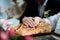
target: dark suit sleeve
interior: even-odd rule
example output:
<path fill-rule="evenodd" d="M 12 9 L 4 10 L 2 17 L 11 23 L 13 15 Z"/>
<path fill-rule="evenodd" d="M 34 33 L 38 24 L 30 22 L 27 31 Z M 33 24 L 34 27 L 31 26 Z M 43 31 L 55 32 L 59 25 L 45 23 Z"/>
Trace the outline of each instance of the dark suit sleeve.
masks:
<path fill-rule="evenodd" d="M 34 1 L 36 0 L 28 0 L 27 3 L 26 9 L 25 10 L 22 16 L 18 19 L 20 19 L 20 22 L 24 16 L 29 16 L 34 17 L 35 16 L 39 16 L 38 11 L 38 4 Z"/>

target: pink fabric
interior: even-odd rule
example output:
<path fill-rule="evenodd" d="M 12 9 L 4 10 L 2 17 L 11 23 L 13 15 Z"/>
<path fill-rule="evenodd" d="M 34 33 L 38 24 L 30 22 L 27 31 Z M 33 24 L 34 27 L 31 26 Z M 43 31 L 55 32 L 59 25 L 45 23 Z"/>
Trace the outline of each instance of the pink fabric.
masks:
<path fill-rule="evenodd" d="M 1 40 L 8 40 L 8 37 L 6 33 L 5 32 L 1 32 L 0 35 Z"/>
<path fill-rule="evenodd" d="M 10 37 L 14 35 L 14 30 L 12 29 L 8 30 L 7 31 Z"/>
<path fill-rule="evenodd" d="M 33 37 L 29 35 L 30 36 L 26 36 L 25 35 L 24 40 L 33 40 Z"/>
<path fill-rule="evenodd" d="M 8 26 L 8 22 L 5 20 L 4 19 L 3 24 L 6 24 L 4 25 Z"/>

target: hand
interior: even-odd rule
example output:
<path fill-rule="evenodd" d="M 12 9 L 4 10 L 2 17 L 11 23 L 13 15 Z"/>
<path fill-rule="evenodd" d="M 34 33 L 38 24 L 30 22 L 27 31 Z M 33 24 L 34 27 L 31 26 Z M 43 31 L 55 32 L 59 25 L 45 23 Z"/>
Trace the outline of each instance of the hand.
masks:
<path fill-rule="evenodd" d="M 37 26 L 39 23 L 41 19 L 39 17 L 35 17 L 34 20 L 34 24 L 35 22 L 34 26 Z"/>
<path fill-rule="evenodd" d="M 31 26 L 29 27 L 34 27 L 38 25 L 40 21 L 41 22 L 44 22 L 44 20 L 39 17 L 33 17 L 35 18 L 31 17 L 24 17 L 23 20 L 23 24 L 25 24 L 27 28 L 28 27 Z"/>
<path fill-rule="evenodd" d="M 35 22 L 34 26 L 36 26 L 41 22 L 45 22 L 42 18 L 38 17 L 35 17 L 34 20 L 34 24 Z"/>
<path fill-rule="evenodd" d="M 35 23 L 34 24 L 33 17 L 24 17 L 23 20 L 23 24 L 27 25 L 25 26 L 28 27 L 33 27 Z"/>

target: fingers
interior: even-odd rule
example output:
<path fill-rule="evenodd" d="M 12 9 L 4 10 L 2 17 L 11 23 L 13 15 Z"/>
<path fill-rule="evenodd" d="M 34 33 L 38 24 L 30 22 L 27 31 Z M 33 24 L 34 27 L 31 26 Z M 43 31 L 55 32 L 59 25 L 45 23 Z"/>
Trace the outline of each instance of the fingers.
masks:
<path fill-rule="evenodd" d="M 33 20 L 32 19 L 34 18 L 30 17 L 28 19 L 30 22 L 32 26 L 30 27 L 34 27 L 34 23 L 35 24 Z"/>
<path fill-rule="evenodd" d="M 25 22 L 22 23 L 26 25 L 24 26 L 25 28 L 28 27 L 27 23 Z"/>
<path fill-rule="evenodd" d="M 31 17 L 29 17 L 26 19 L 26 23 L 28 23 L 29 27 L 33 27 L 34 23 L 33 25 L 33 21 Z"/>
<path fill-rule="evenodd" d="M 32 27 L 34 26 L 34 20 L 33 22 L 32 17 L 25 17 L 24 16 L 23 21 L 24 24 L 29 26 Z"/>
<path fill-rule="evenodd" d="M 27 26 L 32 26 L 32 23 L 31 23 L 29 18 L 28 17 L 24 17 L 23 20 L 23 24 L 25 24 Z"/>
<path fill-rule="evenodd" d="M 34 27 L 38 25 L 39 23 L 40 22 L 44 20 L 39 17 L 33 17 L 35 18 L 31 17 L 24 17 L 23 20 L 23 24 L 24 24 L 28 27 L 29 26 L 30 27 Z"/>
<path fill-rule="evenodd" d="M 26 18 L 28 17 L 24 17 L 23 20 L 22 20 L 24 25 L 27 25 L 24 27 L 28 27 L 28 24 Z"/>

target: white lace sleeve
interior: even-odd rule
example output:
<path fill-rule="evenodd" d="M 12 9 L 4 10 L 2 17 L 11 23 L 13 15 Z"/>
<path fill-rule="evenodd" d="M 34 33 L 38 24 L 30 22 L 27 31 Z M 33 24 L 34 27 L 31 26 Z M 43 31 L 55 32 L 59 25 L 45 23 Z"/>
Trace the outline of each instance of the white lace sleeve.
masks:
<path fill-rule="evenodd" d="M 48 23 L 52 25 L 53 29 L 54 30 L 56 26 L 56 24 L 58 20 L 60 17 L 60 11 L 59 13 L 54 15 L 47 18 L 44 18 L 44 20 Z"/>
<path fill-rule="evenodd" d="M 58 21 L 54 32 L 57 34 L 60 34 L 60 17 Z"/>

